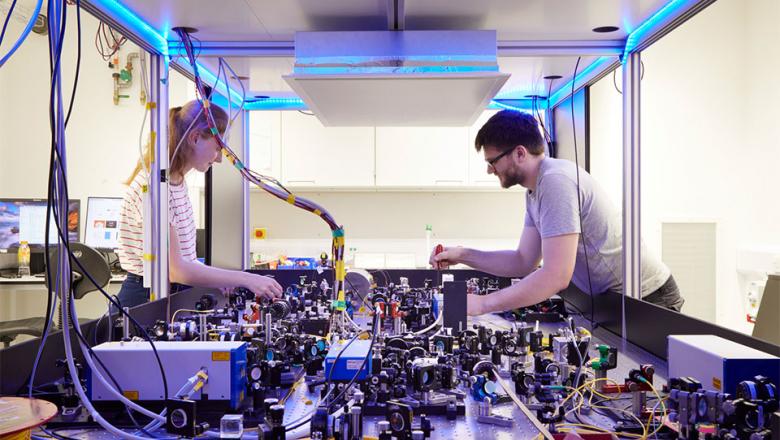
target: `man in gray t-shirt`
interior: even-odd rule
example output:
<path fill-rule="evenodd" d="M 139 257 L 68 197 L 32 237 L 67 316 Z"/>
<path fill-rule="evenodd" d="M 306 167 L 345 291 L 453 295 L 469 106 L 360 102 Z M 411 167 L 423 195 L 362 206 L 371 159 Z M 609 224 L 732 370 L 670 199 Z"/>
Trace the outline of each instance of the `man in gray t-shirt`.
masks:
<path fill-rule="evenodd" d="M 491 117 L 480 130 L 475 140 L 476 149 L 484 151 L 489 173 L 495 174 L 505 189 L 518 184 L 527 189 L 524 227 L 517 250 L 497 251 L 481 251 L 459 247 L 445 248 L 443 252 L 431 255 L 430 263 L 437 268 L 450 264 L 461 263 L 498 276 L 524 276 L 521 282 L 488 296 L 470 296 L 468 300 L 468 315 L 478 315 L 536 304 L 566 288 L 571 280 L 580 290 L 593 294 L 608 291 L 622 292 L 622 223 L 620 215 L 593 177 L 570 161 L 546 157 L 544 153 L 544 142 L 535 119 L 528 113 L 504 110 Z M 667 266 L 641 244 L 641 296 L 646 301 L 679 311 L 684 302 Z M 538 268 L 543 257 L 545 263 Z"/>

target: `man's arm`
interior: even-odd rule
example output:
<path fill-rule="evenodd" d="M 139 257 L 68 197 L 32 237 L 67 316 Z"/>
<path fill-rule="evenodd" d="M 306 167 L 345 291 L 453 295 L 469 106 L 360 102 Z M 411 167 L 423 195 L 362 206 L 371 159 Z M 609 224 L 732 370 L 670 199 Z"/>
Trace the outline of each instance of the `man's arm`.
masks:
<path fill-rule="evenodd" d="M 470 295 L 468 299 L 468 314 L 472 316 L 495 312 L 504 311 L 536 304 L 550 297 L 567 287 L 571 279 L 575 265 L 579 234 L 568 234 L 541 239 L 542 252 L 545 257 L 543 266 L 514 285 L 485 296 Z"/>
<path fill-rule="evenodd" d="M 475 269 L 497 276 L 511 277 L 524 276 L 532 272 L 538 265 L 541 259 L 541 239 L 537 229 L 532 226 L 525 226 L 523 230 L 517 250 L 485 251 L 459 247 L 446 248 L 441 254 L 432 255 L 430 263 L 437 269 L 442 262 L 450 265 L 460 263 L 465 264 Z"/>

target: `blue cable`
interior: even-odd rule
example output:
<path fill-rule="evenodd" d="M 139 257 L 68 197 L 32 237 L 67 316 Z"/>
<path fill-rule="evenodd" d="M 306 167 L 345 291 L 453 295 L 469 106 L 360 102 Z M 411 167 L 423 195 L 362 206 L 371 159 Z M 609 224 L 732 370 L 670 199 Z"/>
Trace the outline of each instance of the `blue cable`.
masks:
<path fill-rule="evenodd" d="M 0 47 L 2 44 L 7 28 L 9 22 L 15 8 L 17 1 L 18 0 L 13 0 L 3 25 L 2 31 L 0 34 Z"/>
<path fill-rule="evenodd" d="M 8 53 L 0 59 L 0 67 L 2 67 L 5 63 L 14 53 L 18 49 L 29 34 L 39 14 L 43 4 L 43 0 L 38 0 L 35 10 L 31 16 L 25 28 L 22 33 Z M 3 40 L 0 38 L 0 42 Z M 4 28 L 3 32 L 6 30 Z M 9 16 L 10 18 L 10 11 Z M 6 22 L 7 25 L 7 19 Z"/>

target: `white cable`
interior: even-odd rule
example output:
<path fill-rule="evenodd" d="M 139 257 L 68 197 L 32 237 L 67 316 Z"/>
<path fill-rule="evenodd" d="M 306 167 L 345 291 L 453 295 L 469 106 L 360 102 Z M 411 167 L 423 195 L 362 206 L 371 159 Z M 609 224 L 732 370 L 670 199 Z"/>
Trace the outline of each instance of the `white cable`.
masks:
<path fill-rule="evenodd" d="M 343 312 L 343 314 L 347 319 L 355 328 L 359 330 L 363 330 L 346 312 Z"/>
<path fill-rule="evenodd" d="M 443 313 L 440 313 L 438 318 L 429 326 L 424 329 L 418 331 L 413 334 L 417 335 L 420 335 L 426 333 L 431 330 L 440 325 L 443 324 Z"/>
<path fill-rule="evenodd" d="M 102 374 L 93 361 L 88 349 L 80 339 L 78 339 L 80 347 L 84 356 L 85 360 L 89 366 L 94 376 L 106 387 L 109 392 L 118 398 L 121 402 L 135 410 L 155 420 L 160 420 L 165 421 L 165 417 L 149 410 L 126 398 L 124 395 L 114 388 L 114 385 L 109 383 Z M 78 328 L 79 333 L 83 333 L 77 320 L 75 305 L 75 301 L 69 301 L 70 311 L 74 326 Z M 66 323 L 63 327 L 67 327 L 67 321 L 63 321 Z"/>
<path fill-rule="evenodd" d="M 66 361 L 71 379 L 76 386 L 73 387 L 79 397 L 82 404 L 87 410 L 96 422 L 109 432 L 119 437 L 134 440 L 146 440 L 147 437 L 136 436 L 128 433 L 117 428 L 102 417 L 89 400 L 84 391 L 83 387 L 78 385 L 81 383 L 74 361 L 74 357 L 70 341 L 70 325 L 67 325 L 68 319 L 68 307 L 61 307 L 61 319 L 67 324 L 63 326 L 63 339 L 66 356 Z M 64 286 L 60 286 L 61 296 L 60 300 L 63 301 L 67 299 L 68 292 L 66 291 Z M 78 325 L 77 317 L 72 313 L 73 324 Z M 87 354 L 84 359 L 88 359 L 91 357 Z"/>

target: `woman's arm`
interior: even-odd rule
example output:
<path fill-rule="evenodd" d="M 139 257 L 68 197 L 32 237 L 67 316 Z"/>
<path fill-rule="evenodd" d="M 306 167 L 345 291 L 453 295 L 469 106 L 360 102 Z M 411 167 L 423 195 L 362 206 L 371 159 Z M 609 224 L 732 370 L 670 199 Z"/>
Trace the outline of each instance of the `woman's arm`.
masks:
<path fill-rule="evenodd" d="M 271 299 L 275 297 L 281 297 L 284 289 L 272 278 L 235 270 L 223 269 L 200 264 L 196 261 L 188 261 L 183 258 L 176 229 L 170 225 L 169 230 L 169 277 L 171 282 L 200 287 L 219 288 L 243 287 L 253 292 L 256 296 Z"/>

